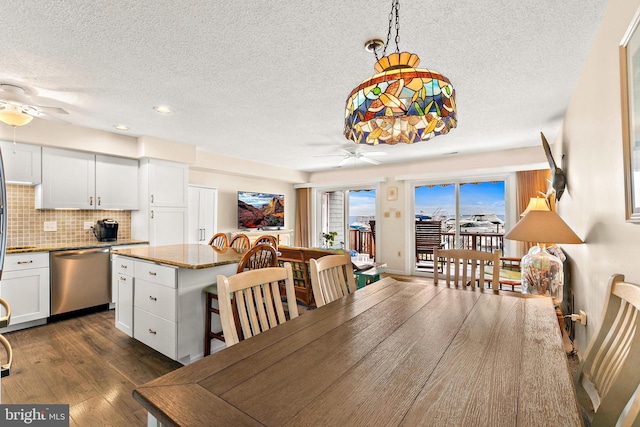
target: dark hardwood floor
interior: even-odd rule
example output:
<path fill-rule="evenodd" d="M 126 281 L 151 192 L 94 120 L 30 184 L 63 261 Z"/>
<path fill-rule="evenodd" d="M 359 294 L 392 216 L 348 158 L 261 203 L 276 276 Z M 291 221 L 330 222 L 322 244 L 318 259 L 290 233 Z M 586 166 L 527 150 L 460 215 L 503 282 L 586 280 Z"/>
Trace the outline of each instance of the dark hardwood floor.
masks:
<path fill-rule="evenodd" d="M 183 365 L 166 357 L 116 329 L 114 325 L 114 310 L 109 310 L 54 322 L 46 325 L 5 334 L 13 349 L 13 363 L 10 376 L 2 379 L 2 403 L 70 404 L 70 426 L 146 426 L 146 412 L 132 397 L 132 389 Z"/>

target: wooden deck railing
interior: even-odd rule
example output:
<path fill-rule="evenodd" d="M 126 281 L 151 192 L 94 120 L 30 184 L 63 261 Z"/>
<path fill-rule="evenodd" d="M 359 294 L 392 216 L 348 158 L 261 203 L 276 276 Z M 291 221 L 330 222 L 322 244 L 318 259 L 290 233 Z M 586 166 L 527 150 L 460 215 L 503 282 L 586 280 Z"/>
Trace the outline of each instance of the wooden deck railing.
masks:
<path fill-rule="evenodd" d="M 359 253 L 364 254 L 369 254 L 370 258 L 375 258 L 375 245 L 372 232 L 369 230 L 365 230 L 349 229 L 349 250 L 355 250 Z"/>
<path fill-rule="evenodd" d="M 470 249 L 491 252 L 498 250 L 504 251 L 504 238 L 503 234 L 491 233 L 460 233 L 460 243 L 457 247 L 464 249 Z M 371 230 L 363 230 L 349 229 L 349 248 L 363 254 L 369 254 L 373 259 L 375 256 L 375 244 Z M 442 233 L 442 241 L 445 249 L 454 249 L 455 233 Z"/>

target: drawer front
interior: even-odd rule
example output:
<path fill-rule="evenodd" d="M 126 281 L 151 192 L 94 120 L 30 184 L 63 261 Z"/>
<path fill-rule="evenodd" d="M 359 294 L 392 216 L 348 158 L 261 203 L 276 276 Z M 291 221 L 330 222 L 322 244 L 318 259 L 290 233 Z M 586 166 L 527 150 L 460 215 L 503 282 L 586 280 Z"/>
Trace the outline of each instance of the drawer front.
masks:
<path fill-rule="evenodd" d="M 114 272 L 120 275 L 134 276 L 134 260 L 128 258 L 116 256 L 112 260 L 112 267 Z"/>
<path fill-rule="evenodd" d="M 177 327 L 175 323 L 154 315 L 137 307 L 134 307 L 134 338 L 172 359 L 176 360 L 177 352 Z"/>
<path fill-rule="evenodd" d="M 177 268 L 150 263 L 135 261 L 135 278 L 140 279 L 173 288 L 177 288 Z"/>
<path fill-rule="evenodd" d="M 17 271 L 36 268 L 49 268 L 49 252 L 35 252 L 33 253 L 9 254 L 6 255 L 4 263 L 3 271 Z"/>
<path fill-rule="evenodd" d="M 166 319 L 172 322 L 176 322 L 176 290 L 140 279 L 135 279 L 134 305 L 158 316 Z"/>

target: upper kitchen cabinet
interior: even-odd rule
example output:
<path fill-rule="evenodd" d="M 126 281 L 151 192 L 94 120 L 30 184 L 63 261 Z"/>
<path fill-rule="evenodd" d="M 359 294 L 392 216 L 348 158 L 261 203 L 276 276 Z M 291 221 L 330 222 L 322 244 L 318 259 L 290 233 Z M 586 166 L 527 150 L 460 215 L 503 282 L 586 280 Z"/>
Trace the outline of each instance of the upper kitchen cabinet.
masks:
<path fill-rule="evenodd" d="M 96 155 L 95 184 L 97 209 L 110 209 L 137 210 L 139 201 L 138 170 L 138 161 L 134 159 L 121 158 L 101 155 Z"/>
<path fill-rule="evenodd" d="M 188 167 L 186 164 L 154 159 L 141 159 L 139 176 L 140 188 L 140 201 L 139 210 L 132 214 L 132 238 L 149 241 L 150 246 L 177 244 L 182 244 L 187 242 Z"/>
<path fill-rule="evenodd" d="M 138 161 L 134 159 L 126 159 L 68 150 L 42 147 L 42 183 L 36 187 L 36 208 L 45 209 L 59 208 L 76 209 L 115 209 L 132 210 L 138 208 Z"/>
<path fill-rule="evenodd" d="M 18 184 L 35 185 L 41 183 L 41 146 L 11 142 L 7 141 L 0 141 L 5 170 L 5 174 L 7 183 Z"/>
<path fill-rule="evenodd" d="M 153 159 L 141 160 L 141 171 L 147 170 L 149 197 L 148 201 L 151 206 L 178 207 L 187 207 L 188 201 L 188 194 L 187 190 L 188 182 L 188 166 L 185 164 Z M 140 183 L 144 186 L 144 182 Z"/>

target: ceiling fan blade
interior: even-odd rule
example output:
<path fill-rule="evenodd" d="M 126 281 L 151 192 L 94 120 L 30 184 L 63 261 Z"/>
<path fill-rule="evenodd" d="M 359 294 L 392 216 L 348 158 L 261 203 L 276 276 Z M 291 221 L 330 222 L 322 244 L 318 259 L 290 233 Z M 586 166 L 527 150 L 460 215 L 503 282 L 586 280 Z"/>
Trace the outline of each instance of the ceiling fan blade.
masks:
<path fill-rule="evenodd" d="M 69 114 L 67 111 L 62 108 L 58 107 L 54 107 L 44 106 L 34 105 L 34 108 L 43 113 L 50 114 Z"/>
<path fill-rule="evenodd" d="M 338 164 L 336 167 L 341 167 L 348 163 L 349 161 L 352 157 L 348 156 L 345 156 Z"/>
<path fill-rule="evenodd" d="M 48 121 L 64 125 L 69 125 L 70 123 L 66 121 L 55 116 L 44 113 L 41 113 L 37 115 L 34 115 L 34 118 Z"/>
<path fill-rule="evenodd" d="M 376 156 L 387 155 L 387 153 L 383 151 L 363 151 L 362 154 L 368 156 Z"/>
<path fill-rule="evenodd" d="M 373 165 L 377 165 L 381 164 L 381 162 L 373 159 L 371 159 L 365 156 L 359 156 L 358 159 L 363 161 L 367 163 L 369 163 Z"/>

